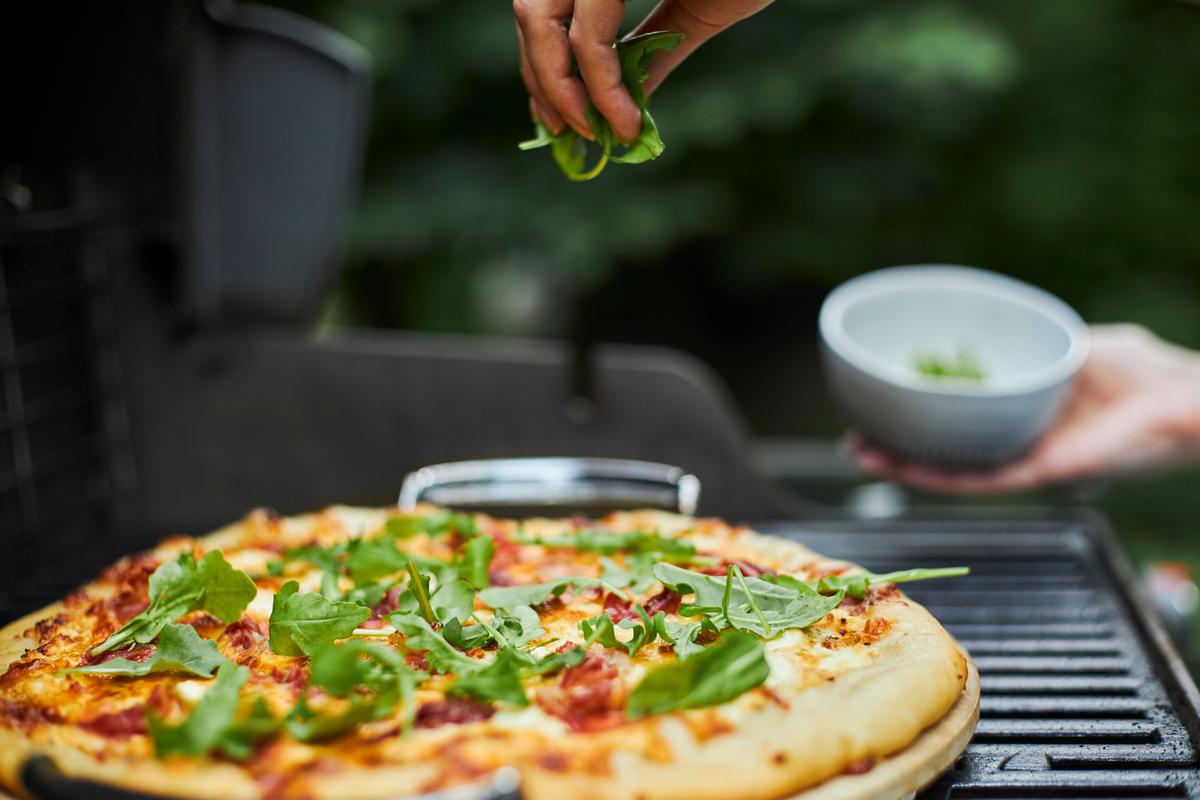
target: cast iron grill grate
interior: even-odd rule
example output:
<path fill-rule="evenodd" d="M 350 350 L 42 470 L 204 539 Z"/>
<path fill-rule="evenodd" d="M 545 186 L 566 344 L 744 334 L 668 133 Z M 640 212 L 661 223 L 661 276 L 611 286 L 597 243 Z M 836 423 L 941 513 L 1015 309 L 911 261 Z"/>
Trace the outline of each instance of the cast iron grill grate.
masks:
<path fill-rule="evenodd" d="M 877 572 L 913 567 L 970 566 L 971 576 L 909 584 L 905 591 L 932 612 L 970 653 L 981 676 L 981 718 L 974 739 L 951 770 L 923 794 L 927 798 L 1171 798 L 1200 796 L 1195 739 L 1195 707 L 1186 698 L 1189 679 L 1173 671 L 1153 645 L 1153 624 L 1130 598 L 1119 568 L 1106 554 L 1104 533 L 1080 522 L 856 524 L 782 529 L 822 553 L 851 560 Z"/>
<path fill-rule="evenodd" d="M 58 212 L 0 219 L 0 544 L 10 565 L 46 564 L 45 570 L 8 574 L 0 588 L 0 614 L 7 616 L 65 577 L 79 581 L 87 577 L 81 568 L 64 577 L 72 562 L 65 558 L 46 559 L 46 553 L 71 554 L 80 561 L 109 528 L 113 498 L 130 486 L 133 479 L 103 244 L 103 222 L 83 214 Z"/>

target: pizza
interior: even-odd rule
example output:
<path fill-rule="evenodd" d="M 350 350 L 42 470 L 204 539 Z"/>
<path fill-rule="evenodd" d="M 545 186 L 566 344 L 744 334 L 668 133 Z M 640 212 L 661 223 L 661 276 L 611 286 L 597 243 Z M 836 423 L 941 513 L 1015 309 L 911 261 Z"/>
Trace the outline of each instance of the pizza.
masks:
<path fill-rule="evenodd" d="M 527 800 L 769 800 L 872 765 L 904 748 L 946 712 L 964 690 L 967 661 L 934 618 L 898 590 L 895 582 L 964 572 L 921 569 L 881 576 L 816 554 L 795 542 L 724 523 L 652 511 L 619 512 L 598 520 L 504 520 L 419 505 L 415 512 L 339 507 L 286 519 L 263 510 L 203 538 L 169 537 L 152 550 L 121 560 L 64 600 L 0 630 L 0 766 L 0 785 L 20 795 L 19 769 L 32 754 L 46 754 L 68 775 L 152 793 L 191 798 L 399 798 L 476 782 L 503 765 L 517 768 Z"/>

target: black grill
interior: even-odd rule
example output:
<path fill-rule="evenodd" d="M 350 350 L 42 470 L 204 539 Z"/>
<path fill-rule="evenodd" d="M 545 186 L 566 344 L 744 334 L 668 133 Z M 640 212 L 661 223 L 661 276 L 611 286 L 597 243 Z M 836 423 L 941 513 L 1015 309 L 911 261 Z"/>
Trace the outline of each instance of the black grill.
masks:
<path fill-rule="evenodd" d="M 909 584 L 906 593 L 927 607 L 969 652 L 979 671 L 982 691 L 980 723 L 973 741 L 951 771 L 924 793 L 925 798 L 1103 798 L 1200 796 L 1200 772 L 1197 768 L 1195 687 L 1130 588 L 1100 521 L 1082 517 L 1056 521 L 933 523 L 847 523 L 794 526 L 773 530 L 797 538 L 820 553 L 854 561 L 876 572 L 919 566 L 970 566 L 970 576 Z"/>
<path fill-rule="evenodd" d="M 97 551 L 110 527 L 114 499 L 132 486 L 133 474 L 104 251 L 104 222 L 86 214 L 64 212 L 0 220 L 0 545 L 10 563 L 45 564 L 45 568 L 25 571 L 0 585 L 0 615 L 5 615 L 44 595 L 47 584 L 86 578 L 82 569 L 64 577 L 65 562 L 46 563 L 45 553 L 81 555 Z"/>

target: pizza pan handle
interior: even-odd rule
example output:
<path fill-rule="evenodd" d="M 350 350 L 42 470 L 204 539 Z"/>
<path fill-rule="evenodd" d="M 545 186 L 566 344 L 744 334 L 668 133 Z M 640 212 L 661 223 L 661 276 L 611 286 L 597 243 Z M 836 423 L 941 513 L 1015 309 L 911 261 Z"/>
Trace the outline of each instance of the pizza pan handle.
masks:
<path fill-rule="evenodd" d="M 423 468 L 409 474 L 404 480 L 398 503 L 401 511 L 411 511 L 420 500 L 448 507 L 510 514 L 519 511 L 534 515 L 552 510 L 593 512 L 645 507 L 669 509 L 690 515 L 695 512 L 700 492 L 700 480 L 679 467 L 643 461 L 602 458 L 516 458 L 475 460 L 439 464 Z"/>
<path fill-rule="evenodd" d="M 66 777 L 48 756 L 36 755 L 29 758 L 21 768 L 20 779 L 27 791 L 39 800 L 164 800 L 164 796 L 146 794 L 83 779 Z"/>
<path fill-rule="evenodd" d="M 49 757 L 36 755 L 27 760 L 21 770 L 21 780 L 27 791 L 39 800 L 170 800 L 162 795 L 150 795 L 83 779 L 66 777 Z M 414 797 L 410 800 L 522 800 L 519 771 L 511 767 L 504 767 L 492 773 L 483 780 L 448 790 Z"/>

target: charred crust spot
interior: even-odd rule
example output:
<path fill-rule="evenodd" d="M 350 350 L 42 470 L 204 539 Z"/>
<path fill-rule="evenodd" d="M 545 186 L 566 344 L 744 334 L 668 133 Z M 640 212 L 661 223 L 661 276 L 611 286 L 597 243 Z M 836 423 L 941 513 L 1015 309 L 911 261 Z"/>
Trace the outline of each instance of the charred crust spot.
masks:
<path fill-rule="evenodd" d="M 40 658 L 35 657 L 27 661 L 20 660 L 11 663 L 8 669 L 0 679 L 0 685 L 9 686 L 35 672 L 43 671 L 53 667 L 54 665 Z M 33 651 L 25 651 L 27 656 Z"/>
<path fill-rule="evenodd" d="M 862 635 L 863 639 L 869 643 L 880 640 L 887 635 L 893 624 L 891 620 L 883 617 L 872 617 L 864 623 Z"/>
<path fill-rule="evenodd" d="M 66 623 L 68 619 L 66 615 L 60 614 L 50 618 L 44 619 L 36 623 L 33 629 L 37 640 L 41 643 L 44 643 L 54 635 L 59 627 Z"/>
<path fill-rule="evenodd" d="M 107 569 L 101 574 L 100 581 L 115 586 L 130 589 L 147 588 L 150 575 L 159 567 L 159 560 L 150 552 L 142 552 L 122 560 Z"/>

